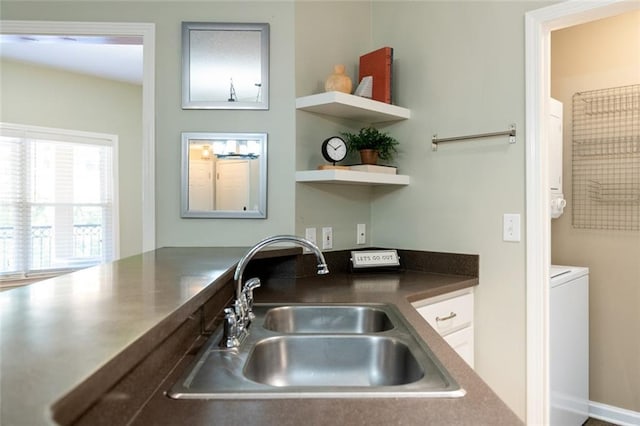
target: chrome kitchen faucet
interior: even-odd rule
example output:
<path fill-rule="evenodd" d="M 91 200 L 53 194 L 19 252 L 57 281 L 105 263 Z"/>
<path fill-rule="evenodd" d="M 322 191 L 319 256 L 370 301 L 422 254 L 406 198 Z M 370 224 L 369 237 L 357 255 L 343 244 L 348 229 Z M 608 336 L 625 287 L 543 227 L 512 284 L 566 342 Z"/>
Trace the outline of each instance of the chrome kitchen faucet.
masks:
<path fill-rule="evenodd" d="M 234 279 L 236 283 L 236 296 L 233 306 L 225 308 L 224 331 L 223 345 L 228 348 L 234 348 L 240 345 L 248 333 L 248 329 L 251 321 L 254 317 L 252 310 L 253 306 L 253 290 L 261 285 L 259 278 L 251 278 L 242 287 L 242 279 L 244 271 L 247 265 L 257 252 L 266 247 L 273 244 L 285 242 L 292 243 L 299 245 L 308 249 L 315 254 L 318 262 L 317 269 L 317 274 L 321 275 L 330 273 L 329 272 L 324 256 L 318 247 L 310 241 L 300 237 L 292 235 L 278 235 L 265 238 L 257 243 L 242 257 L 237 266 L 234 275 Z"/>

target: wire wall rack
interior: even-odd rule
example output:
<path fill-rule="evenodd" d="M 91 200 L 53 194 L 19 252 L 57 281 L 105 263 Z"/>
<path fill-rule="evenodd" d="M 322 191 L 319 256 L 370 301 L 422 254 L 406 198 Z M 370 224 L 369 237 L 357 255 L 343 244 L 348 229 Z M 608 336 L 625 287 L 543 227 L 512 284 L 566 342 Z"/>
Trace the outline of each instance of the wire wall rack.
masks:
<path fill-rule="evenodd" d="M 573 136 L 572 147 L 573 207 L 572 223 L 575 228 L 628 231 L 640 231 L 640 85 L 626 86 L 575 93 L 572 102 Z"/>

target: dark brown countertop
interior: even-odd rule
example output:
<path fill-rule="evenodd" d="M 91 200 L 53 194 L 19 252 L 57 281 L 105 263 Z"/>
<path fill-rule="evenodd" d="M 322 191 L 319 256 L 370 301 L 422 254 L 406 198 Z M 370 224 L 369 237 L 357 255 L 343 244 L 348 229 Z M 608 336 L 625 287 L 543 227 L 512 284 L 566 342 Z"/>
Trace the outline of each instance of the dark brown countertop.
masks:
<path fill-rule="evenodd" d="M 255 291 L 256 302 L 339 302 L 379 302 L 395 304 L 452 375 L 467 392 L 463 398 L 443 398 L 307 399 L 274 399 L 230 401 L 174 400 L 167 398 L 164 394 L 194 359 L 195 353 L 185 358 L 160 388 L 135 420 L 134 425 L 160 424 L 273 425 L 339 425 L 343 424 L 356 425 L 522 425 L 521 421 L 419 315 L 409 302 L 477 285 L 477 278 L 408 271 L 395 274 L 342 274 L 300 279 L 271 280 Z"/>
<path fill-rule="evenodd" d="M 97 374 L 103 374 L 100 378 L 101 387 L 110 386 L 190 315 L 232 276 L 233 268 L 248 248 L 164 248 L 29 285 L 0 292 L 0 426 L 53 424 L 52 403 Z M 93 387 L 85 391 L 87 397 L 100 390 Z M 294 248 L 284 251 L 293 254 L 300 252 Z M 261 256 L 270 256 L 266 251 Z"/>
<path fill-rule="evenodd" d="M 31 285 L 0 293 L 0 425 L 53 424 L 52 406 L 63 411 L 79 401 L 96 399 L 110 389 L 149 354 L 230 280 L 234 267 L 247 248 L 165 248 Z M 395 274 L 375 275 L 340 273 L 305 279 L 285 278 L 271 279 L 255 292 L 257 301 L 298 302 L 383 302 L 394 303 L 466 392 L 466 397 L 454 399 L 325 399 L 218 401 L 171 400 L 163 394 L 193 358 L 191 353 L 182 359 L 135 417 L 132 424 L 284 424 L 492 424 L 522 424 L 515 415 L 417 313 L 408 302 L 478 284 L 476 278 L 421 272 L 403 272 Z M 298 249 L 281 249 L 261 256 L 295 255 Z M 103 417 L 102 424 L 118 424 L 115 418 Z"/>

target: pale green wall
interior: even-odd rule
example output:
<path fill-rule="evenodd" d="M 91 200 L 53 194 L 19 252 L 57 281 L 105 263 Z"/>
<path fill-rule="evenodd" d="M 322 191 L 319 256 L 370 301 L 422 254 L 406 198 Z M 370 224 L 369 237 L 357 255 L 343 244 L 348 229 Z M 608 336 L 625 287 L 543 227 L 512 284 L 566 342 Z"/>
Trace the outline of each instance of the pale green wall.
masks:
<path fill-rule="evenodd" d="M 333 64 L 343 64 L 356 87 L 359 56 L 371 50 L 371 4 L 367 2 L 297 2 L 295 15 L 296 37 L 296 96 L 304 96 L 324 92 L 324 81 L 333 71 Z M 333 228 L 334 250 L 356 247 L 356 224 L 365 223 L 369 231 L 367 242 L 371 242 L 371 187 L 360 186 L 325 184 L 308 184 L 298 183 L 296 187 L 296 233 L 303 236 L 306 227 L 316 227 L 318 241 L 321 241 L 321 227 L 329 226 Z M 368 124 L 354 122 L 298 110 L 296 114 L 296 170 L 314 170 L 321 164 L 327 164 L 321 155 L 320 148 L 324 139 L 345 131 L 354 131 Z"/>
<path fill-rule="evenodd" d="M 590 308 L 590 400 L 640 412 L 640 339 L 628 337 L 640 335 L 640 232 L 572 228 L 573 199 L 572 194 L 572 96 L 578 92 L 640 84 L 640 10 L 552 32 L 551 41 L 551 96 L 564 103 L 564 129 L 563 176 L 564 195 L 567 202 L 564 215 L 552 222 L 552 264 L 589 266 Z"/>
<path fill-rule="evenodd" d="M 502 213 L 521 213 L 525 225 L 524 84 L 524 13 L 549 3 L 517 2 L 294 2 L 206 2 L 110 3 L 3 2 L 3 19 L 43 19 L 151 22 L 157 23 L 157 185 L 158 245 L 246 245 L 267 234 L 296 231 L 301 235 L 306 226 L 334 226 L 335 248 L 355 247 L 355 223 L 364 222 L 369 225 L 369 244 L 438 251 L 480 254 L 480 285 L 476 291 L 476 370 L 522 419 L 525 413 L 525 243 L 502 242 Z M 407 188 L 376 188 L 294 184 L 294 170 L 314 168 L 322 161 L 318 150 L 325 137 L 347 128 L 358 129 L 356 124 L 295 111 L 295 97 L 323 91 L 323 82 L 334 63 L 346 63 L 348 73 L 354 78 L 359 55 L 386 44 L 395 48 L 394 91 L 396 103 L 411 109 L 412 119 L 385 127 L 402 142 L 397 163 L 402 173 L 412 176 Z M 180 44 L 179 23 L 184 20 L 221 21 L 265 21 L 271 23 L 271 110 L 267 112 L 181 111 L 180 106 Z M 269 219 L 265 221 L 179 220 L 179 132 L 184 130 L 267 131 L 269 135 Z M 430 150 L 431 134 L 446 136 L 507 129 L 511 122 L 518 125 L 518 142 L 509 146 L 504 138 L 442 146 L 438 153 Z"/>
<path fill-rule="evenodd" d="M 141 143 L 142 127 L 141 123 L 142 97 L 141 86 L 118 82 L 11 61 L 1 61 L 1 82 L 0 121 L 29 125 L 114 134 L 118 135 L 120 251 L 120 256 L 124 257 L 142 252 L 141 217 Z"/>
<path fill-rule="evenodd" d="M 373 242 L 381 246 L 398 246 L 414 249 L 478 254 L 480 259 L 480 284 L 476 290 L 475 321 L 475 369 L 522 419 L 525 414 L 525 375 L 526 359 L 525 336 L 525 166 L 524 13 L 544 5 L 530 2 L 405 2 L 373 2 L 374 45 L 394 46 L 394 92 L 397 103 L 411 109 L 411 119 L 393 126 L 393 131 L 403 145 L 404 155 L 399 159 L 404 172 L 411 176 L 411 185 L 403 190 L 390 191 L 375 198 L 372 206 Z M 440 146 L 437 152 L 432 152 L 430 140 L 433 133 L 443 137 L 507 130 L 511 122 L 517 125 L 517 143 L 510 146 L 506 137 L 452 143 Z M 522 214 L 522 242 L 502 242 L 502 220 L 504 212 Z"/>
<path fill-rule="evenodd" d="M 295 168 L 294 133 L 295 126 L 294 63 L 294 4 L 290 2 L 185 2 L 168 2 L 44 1 L 3 1 L 2 6 L 2 19 L 156 23 L 156 243 L 158 247 L 194 245 L 241 246 L 250 245 L 260 238 L 272 234 L 294 232 L 294 172 Z M 266 111 L 214 111 L 208 110 L 186 111 L 181 109 L 181 21 L 228 22 L 269 22 L 271 27 L 270 74 L 270 109 Z M 180 135 L 182 131 L 267 132 L 269 137 L 268 216 L 267 220 L 207 219 L 180 219 Z"/>

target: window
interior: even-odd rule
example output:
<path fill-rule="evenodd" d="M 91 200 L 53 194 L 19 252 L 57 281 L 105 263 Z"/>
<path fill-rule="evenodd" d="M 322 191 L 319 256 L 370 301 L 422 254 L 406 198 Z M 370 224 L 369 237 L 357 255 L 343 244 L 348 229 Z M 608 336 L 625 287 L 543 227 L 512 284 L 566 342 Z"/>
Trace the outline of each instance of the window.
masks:
<path fill-rule="evenodd" d="M 117 244 L 117 182 L 114 163 L 117 149 L 117 136 L 101 134 L 0 123 L 0 279 L 16 279 L 39 273 L 76 269 L 115 259 Z"/>

